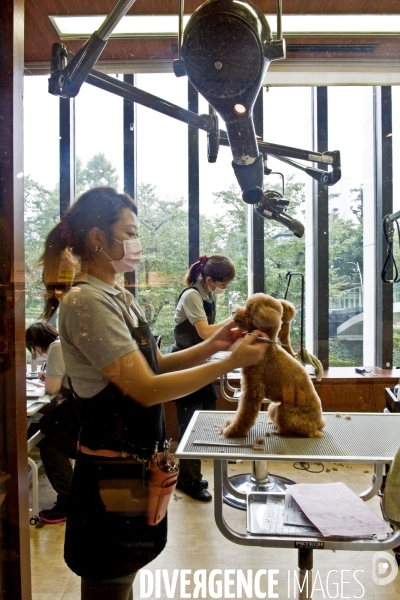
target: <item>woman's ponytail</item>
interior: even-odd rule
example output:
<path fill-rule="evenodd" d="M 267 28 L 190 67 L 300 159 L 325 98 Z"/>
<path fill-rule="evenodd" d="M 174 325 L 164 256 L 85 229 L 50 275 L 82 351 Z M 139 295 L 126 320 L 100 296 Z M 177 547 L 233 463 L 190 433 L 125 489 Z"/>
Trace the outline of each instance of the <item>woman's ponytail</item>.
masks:
<path fill-rule="evenodd" d="M 189 286 L 194 285 L 198 280 L 210 276 L 214 281 L 218 281 L 220 282 L 234 279 L 236 271 L 233 264 L 225 255 L 217 254 L 209 257 L 205 256 L 201 256 L 196 262 L 191 265 L 184 279 L 184 285 Z"/>
<path fill-rule="evenodd" d="M 204 270 L 204 266 L 208 259 L 206 256 L 202 256 L 194 263 L 190 267 L 184 278 L 184 283 L 187 287 L 195 284 L 197 280 L 202 278 Z"/>
<path fill-rule="evenodd" d="M 64 294 L 71 286 L 74 277 L 79 268 L 79 261 L 74 257 L 69 249 L 73 244 L 72 234 L 65 216 L 59 224 L 52 229 L 48 235 L 45 242 L 45 249 L 39 260 L 39 265 L 43 267 L 42 279 L 46 289 L 45 296 L 45 307 L 41 317 L 48 321 L 53 317 L 57 309 Z"/>

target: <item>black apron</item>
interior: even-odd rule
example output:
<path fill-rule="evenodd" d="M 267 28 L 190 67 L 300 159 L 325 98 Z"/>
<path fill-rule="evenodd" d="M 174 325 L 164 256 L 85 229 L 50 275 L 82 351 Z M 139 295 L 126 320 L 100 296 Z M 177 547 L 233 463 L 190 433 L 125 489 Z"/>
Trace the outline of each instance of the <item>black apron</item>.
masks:
<path fill-rule="evenodd" d="M 175 343 L 173 351 L 176 351 L 189 348 L 203 341 L 198 334 L 195 326 L 190 323 L 189 319 L 186 319 L 178 325 L 175 326 L 174 331 Z M 215 322 L 216 315 L 215 302 L 211 303 L 203 299 L 203 306 L 206 316 L 208 324 L 212 326 Z M 179 296 L 178 301 L 187 290 L 192 289 L 201 295 L 199 291 L 196 287 L 191 287 L 183 290 Z"/>
<path fill-rule="evenodd" d="M 186 416 L 191 404 L 197 408 L 193 409 L 192 413 L 200 406 L 204 404 L 203 410 L 210 410 L 215 409 L 215 402 L 218 396 L 216 390 L 215 384 L 212 383 L 176 401 L 175 401 L 178 408 L 178 418 L 181 411 L 179 409 L 185 410 Z M 174 328 L 175 344 L 171 351 L 174 352 L 192 347 L 203 341 L 198 334 L 195 326 L 190 323 L 188 318 Z M 203 306 L 206 316 L 208 324 L 212 326 L 215 322 L 216 314 L 215 303 L 210 303 L 203 299 Z M 200 294 L 196 287 L 191 287 L 183 290 L 178 298 L 178 302 L 182 295 L 189 289 L 193 289 Z M 180 439 L 183 433 L 180 430 Z"/>
<path fill-rule="evenodd" d="M 149 526 L 146 522 L 147 491 L 144 466 L 132 458 L 105 458 L 78 452 L 71 490 L 66 529 L 64 556 L 69 568 L 78 575 L 87 579 L 104 579 L 120 577 L 133 573 L 150 562 L 164 549 L 167 538 L 167 516 L 157 526 Z M 110 384 L 95 397 L 87 399 L 78 399 L 78 408 L 81 420 L 80 444 L 93 450 L 106 449 L 138 454 L 142 458 L 149 458 L 154 450 L 155 441 L 160 442 L 160 450 L 165 437 L 164 407 L 160 405 L 145 408 L 122 394 L 114 384 Z M 155 341 L 146 322 L 135 312 L 140 324 L 135 329 L 125 315 L 126 309 L 120 305 L 128 328 L 153 371 L 158 374 L 157 350 Z"/>

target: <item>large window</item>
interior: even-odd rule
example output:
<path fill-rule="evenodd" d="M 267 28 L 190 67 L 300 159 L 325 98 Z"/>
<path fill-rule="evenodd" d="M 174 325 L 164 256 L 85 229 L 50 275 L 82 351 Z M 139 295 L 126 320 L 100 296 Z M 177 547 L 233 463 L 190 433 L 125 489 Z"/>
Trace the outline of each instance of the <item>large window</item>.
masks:
<path fill-rule="evenodd" d="M 84 84 L 75 100 L 76 106 L 76 189 L 77 196 L 90 187 L 101 185 L 108 185 L 118 188 L 123 188 L 123 141 L 122 120 L 123 100 L 117 96 L 94 87 L 88 84 Z M 122 75 L 114 75 L 119 79 Z"/>
<path fill-rule="evenodd" d="M 43 250 L 43 240 L 50 229 L 59 219 L 59 99 L 47 93 L 48 77 L 44 76 L 25 77 L 24 88 L 24 123 L 25 137 L 24 150 L 25 220 L 25 270 L 26 292 L 26 321 L 27 325 L 38 319 L 43 309 L 43 287 L 40 280 L 40 274 L 36 263 Z"/>
<path fill-rule="evenodd" d="M 209 163 L 207 159 L 207 137 L 205 133 L 200 132 L 199 139 L 200 185 L 200 255 L 224 254 L 234 263 L 236 271 L 236 277 L 224 293 L 217 297 L 217 321 L 228 317 L 236 306 L 244 303 L 248 297 L 247 282 L 247 265 L 248 255 L 247 232 L 247 207 L 243 202 L 232 166 L 232 155 L 229 147 L 220 146 L 216 163 Z M 199 95 L 199 114 L 208 114 L 209 106 L 203 98 Z M 219 117 L 219 129 L 226 130 L 224 121 Z"/>
<path fill-rule="evenodd" d="M 375 296 L 364 292 L 369 269 L 364 269 L 365 256 L 371 256 L 371 235 L 375 235 L 373 222 L 364 224 L 365 213 L 374 215 L 375 199 L 373 89 L 369 87 L 337 87 L 328 88 L 328 149 L 341 151 L 342 179 L 329 189 L 329 318 L 329 365 L 363 365 L 367 356 L 374 356 L 363 328 L 365 316 L 373 313 Z M 173 320 L 177 298 L 183 286 L 182 280 L 188 267 L 188 125 L 137 104 L 134 126 L 137 136 L 137 193 L 140 229 L 144 250 L 143 261 L 137 273 L 138 295 L 154 334 L 161 335 L 165 350 L 173 343 Z M 59 218 L 59 100 L 47 93 L 47 77 L 27 77 L 25 84 L 25 231 L 27 296 L 26 311 L 28 324 L 39 317 L 43 304 L 40 276 L 36 266 L 45 236 Z M 292 335 L 296 352 L 302 342 L 313 353 L 313 314 L 319 307 L 313 304 L 314 288 L 313 258 L 319 249 L 314 246 L 313 225 L 310 219 L 313 208 L 312 180 L 306 173 L 269 156 L 268 167 L 273 172 L 264 179 L 264 187 L 280 191 L 289 202 L 288 214 L 305 224 L 305 236 L 300 239 L 275 221 L 264 220 L 265 293 L 281 298 L 285 295 L 289 273 L 295 272 L 287 297 L 298 309 Z M 251 209 L 244 203 L 231 165 L 232 159 L 230 149 L 221 146 L 216 164 L 207 163 L 207 134 L 199 131 L 199 225 L 200 254 L 224 253 L 236 264 L 237 277 L 227 292 L 218 298 L 218 320 L 228 316 L 236 304 L 243 304 L 248 295 L 248 220 Z M 95 185 L 110 185 L 123 189 L 123 100 L 85 83 L 76 99 L 76 177 L 77 193 Z M 263 90 L 264 141 L 312 150 L 312 88 L 273 87 Z M 141 74 L 136 76 L 136 86 L 185 109 L 188 101 L 187 80 L 170 74 Z M 394 364 L 400 364 L 400 337 L 397 315 L 400 300 L 399 283 L 393 286 Z M 400 100 L 399 88 L 393 87 L 393 164 L 400 154 L 398 105 Z M 400 210 L 398 195 L 400 178 L 394 168 L 394 210 Z M 209 113 L 208 104 L 199 96 L 199 113 Z M 302 276 L 307 281 L 304 307 L 301 291 Z M 299 339 L 302 320 L 308 336 Z M 193 220 L 189 227 L 198 227 Z"/>
<path fill-rule="evenodd" d="M 373 125 L 371 114 L 373 96 L 371 87 L 330 87 L 328 91 L 328 141 L 329 149 L 337 149 L 341 151 L 342 179 L 329 189 L 329 321 L 329 361 L 331 366 L 363 365 L 364 283 L 363 279 L 364 263 L 363 241 L 364 203 L 366 197 L 373 199 L 373 174 L 368 167 L 373 150 L 369 142 Z"/>
<path fill-rule="evenodd" d="M 265 292 L 279 298 L 283 298 L 287 291 L 287 299 L 295 305 L 297 313 L 292 325 L 292 340 L 295 351 L 300 350 L 301 342 L 305 346 L 306 317 L 305 296 L 303 303 L 302 292 L 302 281 L 309 275 L 306 271 L 306 246 L 312 238 L 312 232 L 307 225 L 307 216 L 306 212 L 310 210 L 312 189 L 310 177 L 303 172 L 273 157 L 269 157 L 268 166 L 273 172 L 265 178 L 264 185 L 266 189 L 274 189 L 280 192 L 290 203 L 287 209 L 287 214 L 305 224 L 305 235 L 301 238 L 296 237 L 285 227 L 272 220 L 264 221 L 265 241 Z M 312 150 L 311 105 L 311 89 L 306 87 L 296 88 L 272 88 L 266 89 L 263 102 L 264 116 L 264 141 L 271 143 L 308 150 Z M 291 277 L 289 289 L 286 288 L 289 281 L 288 273 L 297 273 Z M 302 319 L 303 321 L 303 340 L 300 339 Z"/>
<path fill-rule="evenodd" d="M 400 115 L 399 111 L 400 101 L 400 86 L 392 86 L 392 109 L 393 129 L 392 133 L 393 163 L 393 212 L 400 212 L 400 175 L 398 167 L 400 159 Z M 393 284 L 393 366 L 400 366 L 400 282 Z M 397 228 L 394 243 L 395 260 L 400 273 L 400 249 L 399 247 L 400 241 L 397 236 Z"/>
<path fill-rule="evenodd" d="M 151 328 L 156 335 L 160 335 L 164 352 L 173 344 L 173 327 L 176 302 L 183 285 L 182 281 L 188 266 L 188 219 L 187 204 L 188 186 L 187 125 L 183 123 L 138 104 L 136 117 L 137 123 L 137 161 L 139 232 L 144 250 L 142 262 L 138 269 L 139 299 Z M 187 108 L 187 78 L 178 79 L 172 74 L 139 74 L 136 79 L 136 87 L 184 108 Z"/>

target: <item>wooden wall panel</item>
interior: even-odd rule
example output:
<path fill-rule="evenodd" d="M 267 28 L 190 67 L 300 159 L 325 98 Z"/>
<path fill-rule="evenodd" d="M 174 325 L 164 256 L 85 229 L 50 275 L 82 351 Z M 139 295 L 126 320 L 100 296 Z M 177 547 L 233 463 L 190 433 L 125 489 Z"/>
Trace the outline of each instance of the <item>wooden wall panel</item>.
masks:
<path fill-rule="evenodd" d="M 1 598 L 16 600 L 27 600 L 31 599 L 29 532 L 29 495 L 27 469 L 27 440 L 26 391 L 24 259 L 23 128 L 23 53 L 24 31 L 24 0 L 3 0 L 0 4 L 0 95 L 1 99 L 0 112 L 0 302 L 0 337 L 2 351 L 0 365 L 0 437 L 2 441 L 1 472 L 3 501 L 1 505 L 1 552 L 0 556 Z"/>
<path fill-rule="evenodd" d="M 117 0 L 26 0 L 25 53 L 25 63 L 50 62 L 51 44 L 60 41 L 57 34 L 48 17 L 50 15 L 69 15 L 102 14 L 107 15 L 115 4 Z M 291 38 L 286 41 L 289 45 L 288 58 L 295 59 L 311 59 L 330 60 L 335 58 L 350 59 L 354 57 L 346 51 L 328 52 L 290 51 L 290 45 L 315 43 L 339 46 L 344 43 L 365 44 L 378 44 L 372 55 L 368 52 L 354 53 L 361 60 L 375 58 L 384 60 L 398 58 L 400 50 L 400 40 L 393 38 Z M 373 0 L 308 0 L 305 10 L 304 0 L 285 0 L 282 7 L 285 14 L 400 14 L 400 2 L 396 0 L 383 0 L 378 3 Z M 162 60 L 176 58 L 172 48 L 177 42 L 176 38 L 169 39 L 123 40 L 110 40 L 100 59 L 105 61 Z M 136 0 L 128 13 L 132 15 L 172 14 L 178 15 L 179 0 Z M 253 0 L 265 14 L 276 14 L 276 0 Z M 185 0 L 185 13 L 190 14 L 204 2 L 201 0 Z M 81 47 L 83 42 L 72 41 L 66 44 L 69 50 L 74 53 Z"/>

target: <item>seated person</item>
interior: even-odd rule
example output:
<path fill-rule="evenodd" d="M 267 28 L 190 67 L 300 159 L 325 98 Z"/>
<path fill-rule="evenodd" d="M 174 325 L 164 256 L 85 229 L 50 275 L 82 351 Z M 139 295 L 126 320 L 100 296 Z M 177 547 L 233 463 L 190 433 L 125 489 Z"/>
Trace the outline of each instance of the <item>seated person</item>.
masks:
<path fill-rule="evenodd" d="M 57 501 L 52 509 L 39 511 L 39 516 L 43 522 L 52 524 L 61 522 L 66 520 L 68 502 L 73 470 L 69 459 L 76 457 L 77 442 L 80 424 L 75 401 L 69 388 L 58 332 L 51 324 L 43 322 L 35 322 L 26 331 L 26 346 L 29 351 L 46 361 L 47 365 L 46 370 L 39 372 L 38 376 L 44 381 L 46 393 L 51 395 L 58 394 L 55 408 L 49 411 L 40 419 L 39 428 L 45 436 L 38 445 L 42 462 L 47 476 L 57 495 Z"/>

